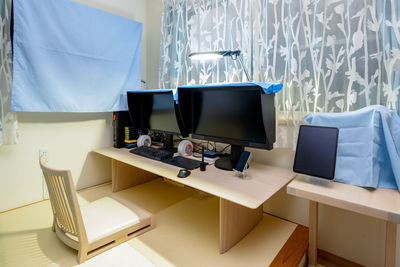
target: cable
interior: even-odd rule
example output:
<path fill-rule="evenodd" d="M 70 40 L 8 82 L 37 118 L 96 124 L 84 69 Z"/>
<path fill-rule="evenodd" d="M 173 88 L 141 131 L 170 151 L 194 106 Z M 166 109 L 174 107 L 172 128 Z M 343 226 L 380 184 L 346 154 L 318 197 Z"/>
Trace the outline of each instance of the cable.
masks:
<path fill-rule="evenodd" d="M 196 158 L 201 158 L 202 156 L 202 154 L 198 152 L 194 152 L 193 151 L 192 156 Z"/>
<path fill-rule="evenodd" d="M 225 146 L 221 151 L 217 152 L 220 153 L 224 152 L 227 148 L 231 146 L 232 145 L 229 145 Z"/>

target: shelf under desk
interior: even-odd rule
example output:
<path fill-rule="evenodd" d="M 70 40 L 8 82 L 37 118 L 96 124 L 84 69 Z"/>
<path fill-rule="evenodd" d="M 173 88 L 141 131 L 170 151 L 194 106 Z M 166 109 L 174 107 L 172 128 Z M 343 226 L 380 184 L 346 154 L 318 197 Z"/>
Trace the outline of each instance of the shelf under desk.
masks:
<path fill-rule="evenodd" d="M 220 253 L 226 252 L 237 243 L 258 224 L 262 217 L 262 204 L 271 197 L 294 178 L 295 174 L 288 170 L 253 162 L 247 173 L 246 179 L 240 179 L 234 172 L 217 169 L 214 165 L 208 166 L 206 171 L 202 172 L 198 169 L 192 171 L 191 175 L 186 178 L 178 178 L 177 174 L 180 168 L 130 153 L 128 149 L 123 148 L 119 149 L 111 147 L 92 150 L 94 152 L 112 159 L 112 180 L 114 192 L 136 185 L 140 184 L 159 176 L 164 177 L 173 181 L 205 192 L 220 198 Z"/>

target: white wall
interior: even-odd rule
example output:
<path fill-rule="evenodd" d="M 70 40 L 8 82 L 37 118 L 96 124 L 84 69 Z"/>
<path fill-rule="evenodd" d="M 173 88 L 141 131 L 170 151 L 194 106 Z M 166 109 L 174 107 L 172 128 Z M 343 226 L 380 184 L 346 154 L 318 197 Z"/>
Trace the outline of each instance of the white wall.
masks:
<path fill-rule="evenodd" d="M 159 88 L 158 83 L 158 78 L 160 54 L 160 40 L 161 18 L 161 13 L 162 7 L 161 0 L 146 0 L 147 8 L 146 20 L 147 26 L 147 48 L 148 46 L 147 55 L 147 88 L 151 89 L 155 88 Z"/>
<path fill-rule="evenodd" d="M 1 199 L 0 204 L 0 211 L 6 210 L 30 203 L 43 200 L 42 176 L 38 161 L 39 148 L 47 148 L 51 165 L 57 168 L 66 169 L 71 169 L 74 180 L 78 188 L 82 188 L 101 183 L 110 179 L 110 169 L 109 164 L 101 164 L 100 157 L 89 153 L 93 148 L 111 145 L 112 136 L 111 126 L 111 114 L 107 113 L 85 114 L 65 114 L 57 113 L 50 114 L 32 113 L 18 113 L 20 142 L 18 145 L 0 147 L 0 167 L 1 171 L 0 188 Z M 94 165 L 96 159 L 98 164 Z"/>
<path fill-rule="evenodd" d="M 49 162 L 52 166 L 65 169 L 71 169 L 72 175 L 78 189 L 102 183 L 109 180 L 111 176 L 110 162 L 90 152 L 94 148 L 112 145 L 112 138 L 111 113 L 78 114 L 74 113 L 18 113 L 20 142 L 18 145 L 8 146 L 0 146 L 0 212 L 41 200 L 43 199 L 43 181 L 38 162 L 38 154 L 39 148 L 48 148 Z M 76 0 L 78 2 L 144 23 L 142 50 L 142 79 L 146 79 L 147 60 L 146 29 L 146 0 Z"/>
<path fill-rule="evenodd" d="M 108 161 L 102 162 L 100 157 L 89 153 L 93 148 L 111 145 L 112 136 L 111 129 L 111 114 L 53 114 L 19 113 L 20 145 L 0 147 L 0 211 L 9 209 L 42 199 L 42 180 L 38 164 L 38 151 L 40 147 L 48 147 L 50 162 L 56 166 L 70 168 L 79 188 L 106 181 L 111 176 Z M 364 265 L 369 266 L 383 266 L 384 250 L 385 227 L 384 222 L 365 216 L 326 206 L 321 205 L 319 219 L 319 248 Z M 144 35 L 142 57 L 142 78 L 146 80 L 149 88 L 157 88 L 158 81 L 161 0 L 91 0 L 75 0 L 83 3 L 143 22 L 145 30 Z M 304 200 L 287 195 L 284 188 L 264 204 L 264 210 L 278 216 L 301 224 L 308 225 L 308 202 Z M 253 150 L 255 160 L 282 167 L 291 169 L 294 155 L 292 151 L 283 149 L 277 149 L 270 151 Z M 400 243 L 397 248 L 397 266 L 400 266 Z M 396 240 L 400 239 L 400 229 Z"/>

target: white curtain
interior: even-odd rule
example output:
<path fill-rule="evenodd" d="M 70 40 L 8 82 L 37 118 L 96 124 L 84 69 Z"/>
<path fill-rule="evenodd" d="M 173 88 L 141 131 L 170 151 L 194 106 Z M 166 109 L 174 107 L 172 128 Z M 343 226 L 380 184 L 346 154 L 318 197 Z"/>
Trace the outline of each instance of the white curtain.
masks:
<path fill-rule="evenodd" d="M 241 49 L 243 53 L 245 65 L 249 68 L 251 46 L 251 24 L 250 17 L 251 1 L 237 1 L 217 0 L 197 1 L 175 0 L 164 0 L 162 14 L 159 82 L 161 88 L 175 88 L 179 85 L 186 84 L 201 84 L 223 82 L 234 82 L 245 81 L 246 77 L 242 70 L 239 62 L 227 57 L 220 61 L 208 62 L 201 62 L 191 61 L 187 56 L 192 52 Z"/>
<path fill-rule="evenodd" d="M 17 117 L 16 113 L 10 110 L 11 98 L 12 72 L 12 55 L 10 35 L 11 9 L 11 0 L 0 0 L 0 19 L 1 23 L 0 28 L 0 38 L 1 42 L 0 47 L 0 145 L 9 145 L 18 143 L 17 126 Z"/>
<path fill-rule="evenodd" d="M 216 50 L 235 49 L 242 50 L 246 67 L 253 73 L 255 81 L 283 82 L 284 89 L 277 95 L 276 102 L 278 112 L 277 147 L 294 147 L 299 123 L 304 114 L 316 112 L 340 112 L 356 110 L 369 105 L 378 104 L 384 105 L 399 112 L 400 68 L 400 3 L 395 0 L 232 0 L 215 1 L 211 0 L 197 0 L 181 1 L 164 0 L 162 24 L 160 75 L 160 88 L 172 88 L 182 84 L 186 84 L 243 81 L 245 78 L 237 62 L 227 58 L 222 61 L 198 63 L 191 62 L 187 57 L 190 52 Z"/>

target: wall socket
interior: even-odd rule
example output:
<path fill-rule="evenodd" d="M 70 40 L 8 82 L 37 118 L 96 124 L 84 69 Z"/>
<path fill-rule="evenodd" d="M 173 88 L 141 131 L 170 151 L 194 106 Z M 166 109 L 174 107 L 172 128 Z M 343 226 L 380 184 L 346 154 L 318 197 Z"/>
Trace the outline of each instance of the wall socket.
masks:
<path fill-rule="evenodd" d="M 48 189 L 46 183 L 45 179 L 42 173 L 42 198 L 44 199 L 48 199 L 49 197 Z M 49 161 L 48 149 L 46 148 L 39 148 L 39 160 L 42 156 L 43 157 L 45 158 L 45 162 L 48 163 Z"/>
<path fill-rule="evenodd" d="M 40 148 L 39 151 L 39 159 L 42 157 L 44 157 L 46 160 L 47 163 L 49 161 L 48 154 L 48 149 L 46 148 Z"/>

